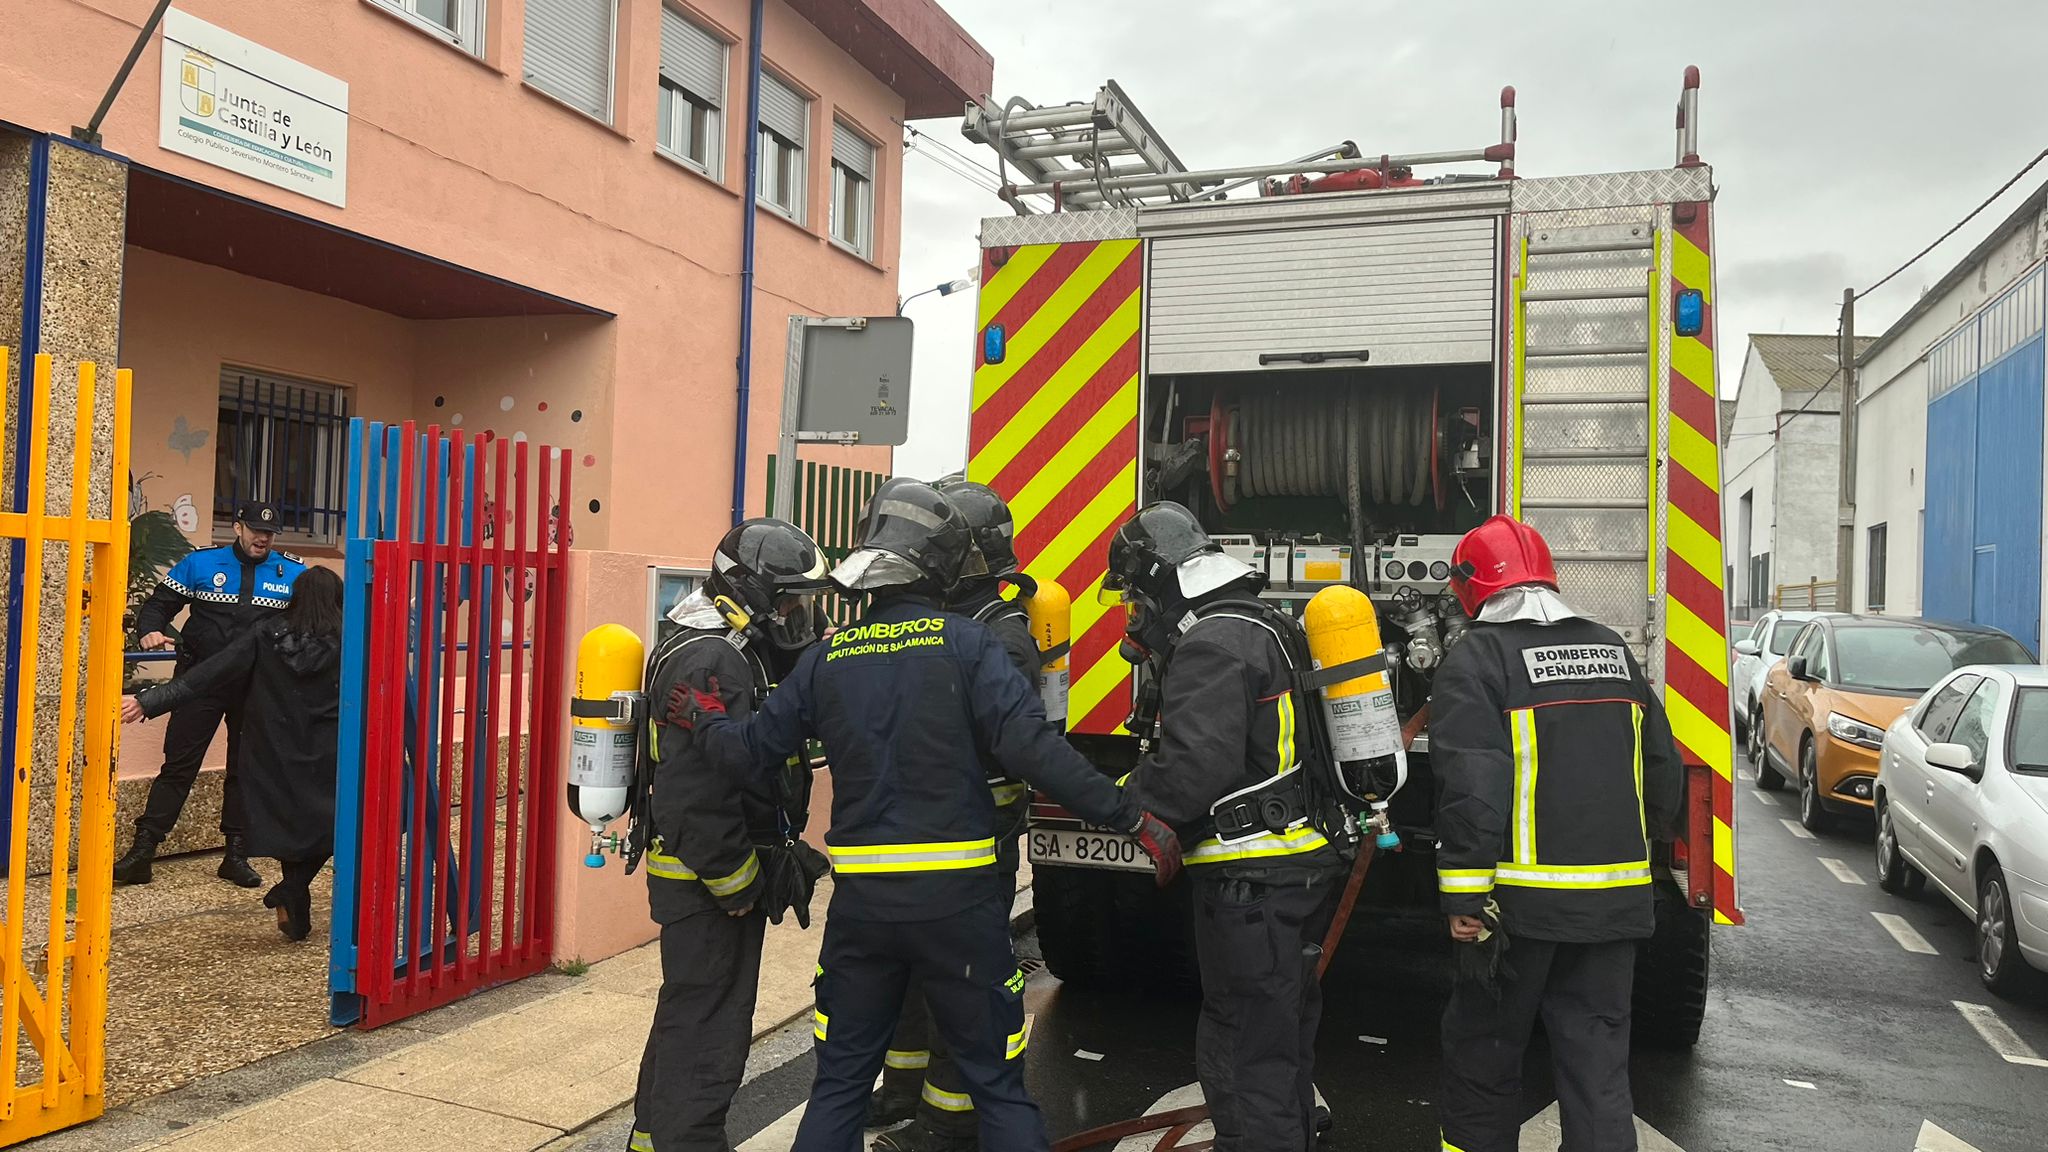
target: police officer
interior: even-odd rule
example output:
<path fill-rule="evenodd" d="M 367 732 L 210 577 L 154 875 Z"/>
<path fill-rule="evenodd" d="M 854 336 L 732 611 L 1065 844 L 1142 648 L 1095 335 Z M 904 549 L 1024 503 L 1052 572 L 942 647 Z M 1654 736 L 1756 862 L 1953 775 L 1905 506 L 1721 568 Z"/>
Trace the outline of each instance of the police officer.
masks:
<path fill-rule="evenodd" d="M 825 870 L 815 851 L 800 845 L 809 795 L 809 767 L 802 759 L 782 773 L 745 779 L 707 761 L 660 710 L 648 722 L 642 762 L 649 787 L 637 790 L 636 839 L 644 843 L 650 913 L 660 927 L 663 981 L 640 1071 L 631 1152 L 724 1152 L 726 1113 L 742 1078 L 750 1038 L 766 922 L 782 913 L 770 883 L 798 852 L 818 862 L 809 879 Z M 720 540 L 706 581 L 668 613 L 676 627 L 649 658 L 647 698 L 663 702 L 680 687 L 715 691 L 730 714 L 747 716 L 817 636 L 812 601 L 829 586 L 823 556 L 809 536 L 785 521 L 764 518 L 745 521 Z"/>
<path fill-rule="evenodd" d="M 1125 658 L 1150 663 L 1160 680 L 1158 744 L 1124 782 L 1140 802 L 1196 842 L 1184 857 L 1195 886 L 1194 935 L 1204 996 L 1196 1037 L 1196 1069 L 1211 1110 L 1217 1152 L 1304 1152 L 1323 1118 L 1314 1101 L 1313 1054 L 1322 1001 L 1316 971 L 1344 865 L 1337 850 L 1310 821 L 1296 725 L 1313 702 L 1299 699 L 1288 647 L 1305 651 L 1298 624 L 1255 599 L 1264 576 L 1215 545 L 1192 513 L 1176 503 L 1158 502 L 1143 509 L 1111 538 L 1105 594 L 1120 594 L 1128 612 Z M 1257 812 L 1271 804 L 1288 814 L 1276 827 L 1245 825 L 1235 813 Z"/>
<path fill-rule="evenodd" d="M 166 631 L 180 610 L 190 609 L 177 643 L 176 676 L 223 649 L 243 628 L 283 610 L 290 603 L 292 584 L 307 566 L 298 557 L 273 549 L 273 537 L 281 522 L 275 507 L 262 501 L 245 501 L 236 508 L 232 544 L 189 553 L 171 568 L 136 613 L 134 626 L 143 650 L 165 650 L 175 646 Z M 245 681 L 222 687 L 173 711 L 165 729 L 163 766 L 151 784 L 145 809 L 137 820 L 131 849 L 114 864 L 113 877 L 118 884 L 150 883 L 157 849 L 174 827 L 208 749 L 224 717 L 229 729 L 220 827 L 227 847 L 216 875 L 246 889 L 261 885 L 261 876 L 249 865 L 243 842 L 243 809 L 238 780 Z"/>
<path fill-rule="evenodd" d="M 1453 589 L 1475 624 L 1438 670 L 1432 700 L 1432 753 L 1437 782 L 1438 878 L 1460 972 L 1442 1024 L 1444 1083 L 1438 1100 L 1445 1152 L 1510 1152 L 1517 1147 L 1523 1049 L 1539 1013 L 1550 1039 L 1565 1147 L 1586 1152 L 1632 1152 L 1636 1147 L 1628 1073 L 1632 981 L 1638 941 L 1653 935 L 1651 843 L 1675 828 L 1682 805 L 1683 767 L 1659 698 L 1619 634 L 1574 612 L 1559 596 L 1550 550 L 1534 528 L 1497 515 L 1467 535 L 1454 551 Z"/>
<path fill-rule="evenodd" d="M 986 782 L 992 766 L 1030 781 L 1086 820 L 1132 831 L 1152 857 L 1162 883 L 1178 870 L 1179 845 L 1172 832 L 1076 753 L 1048 723 L 1037 696 L 984 625 L 940 608 L 941 597 L 957 578 L 970 541 L 959 512 L 932 486 L 902 477 L 885 482 L 868 505 L 858 547 L 832 574 L 840 588 L 872 598 L 863 618 L 811 650 L 749 721 L 723 714 L 721 699 L 701 692 L 664 701 L 674 720 L 699 725 L 704 746 L 727 763 L 768 771 L 814 736 L 823 742 L 833 778 L 833 811 L 827 844 L 837 878 L 820 960 L 815 1013 L 817 1075 L 794 1152 L 849 1152 L 856 1146 L 909 978 L 917 977 L 976 1106 L 982 1146 L 992 1152 L 1044 1152 L 1050 1146 L 1043 1120 L 1023 1086 L 1023 984 L 1009 933 L 1009 896 L 997 863 L 996 806 Z"/>
<path fill-rule="evenodd" d="M 978 1125 L 970 1092 L 941 1040 L 931 1036 L 928 1010 L 914 980 L 885 1060 L 884 1079 L 871 1104 L 868 1126 L 879 1127 L 915 1117 L 911 1125 L 881 1134 L 873 1145 L 876 1152 L 974 1152 Z M 1006 504 L 992 488 L 955 476 L 941 480 L 936 487 L 960 513 L 968 529 L 970 544 L 960 579 L 945 599 L 947 609 L 986 624 L 1013 665 L 1037 691 L 1042 661 L 1023 603 L 1002 596 L 1004 582 L 1015 585 L 1024 598 L 1036 594 L 1035 582 L 1021 572 L 1013 545 L 1014 523 Z M 1029 787 L 1000 771 L 988 781 L 997 807 L 996 851 L 1004 888 L 1014 897 L 1021 838 L 1029 808 Z"/>

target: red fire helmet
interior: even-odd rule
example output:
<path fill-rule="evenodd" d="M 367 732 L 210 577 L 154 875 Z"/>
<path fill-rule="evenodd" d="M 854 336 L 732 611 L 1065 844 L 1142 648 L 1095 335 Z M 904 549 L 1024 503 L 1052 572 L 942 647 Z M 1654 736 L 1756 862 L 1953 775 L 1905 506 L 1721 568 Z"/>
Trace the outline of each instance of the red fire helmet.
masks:
<path fill-rule="evenodd" d="M 1506 515 L 1495 515 L 1462 537 L 1453 554 L 1451 587 L 1468 615 L 1476 618 L 1485 601 L 1502 590 L 1536 582 L 1557 589 L 1557 574 L 1550 550 L 1542 536 L 1532 527 Z"/>

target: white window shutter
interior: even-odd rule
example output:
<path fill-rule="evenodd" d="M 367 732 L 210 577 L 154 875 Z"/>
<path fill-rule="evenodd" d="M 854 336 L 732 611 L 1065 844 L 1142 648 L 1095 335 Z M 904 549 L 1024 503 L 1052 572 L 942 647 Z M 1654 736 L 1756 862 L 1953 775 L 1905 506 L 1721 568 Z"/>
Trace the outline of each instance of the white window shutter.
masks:
<path fill-rule="evenodd" d="M 873 181 L 876 158 L 876 147 L 843 123 L 835 120 L 834 126 L 832 158 L 835 162 L 864 179 Z"/>
<path fill-rule="evenodd" d="M 770 73 L 763 71 L 760 81 L 760 124 L 800 147 L 808 144 L 809 100 Z"/>
<path fill-rule="evenodd" d="M 724 41 L 671 9 L 661 9 L 661 71 L 664 76 L 684 89 L 692 96 L 713 108 L 723 108 L 727 47 Z"/>
<path fill-rule="evenodd" d="M 526 80 L 573 107 L 608 122 L 613 118 L 611 94 L 614 46 L 614 30 L 617 0 L 526 0 L 523 74 Z"/>

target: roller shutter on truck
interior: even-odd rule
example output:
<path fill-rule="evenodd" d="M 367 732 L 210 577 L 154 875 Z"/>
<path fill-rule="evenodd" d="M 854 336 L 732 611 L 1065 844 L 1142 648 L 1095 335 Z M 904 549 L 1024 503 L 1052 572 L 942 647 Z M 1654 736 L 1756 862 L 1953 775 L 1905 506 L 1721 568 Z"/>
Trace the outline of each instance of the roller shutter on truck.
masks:
<path fill-rule="evenodd" d="M 1163 236 L 1151 242 L 1148 329 L 1149 371 L 1157 374 L 1300 368 L 1322 355 L 1331 364 L 1355 364 L 1363 351 L 1374 366 L 1488 362 L 1496 349 L 1497 219 L 1479 217 L 1339 225 L 1283 231 L 1235 231 L 1209 235 Z"/>

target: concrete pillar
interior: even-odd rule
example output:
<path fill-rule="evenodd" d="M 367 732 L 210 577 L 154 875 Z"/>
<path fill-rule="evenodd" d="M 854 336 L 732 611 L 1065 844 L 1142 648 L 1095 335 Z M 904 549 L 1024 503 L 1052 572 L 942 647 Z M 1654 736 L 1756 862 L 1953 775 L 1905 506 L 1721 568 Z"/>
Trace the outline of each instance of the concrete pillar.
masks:
<path fill-rule="evenodd" d="M 24 403 L 32 396 L 31 355 L 47 352 L 53 362 L 47 445 L 46 509 L 51 515 L 74 511 L 72 481 L 80 361 L 94 361 L 101 369 L 95 397 L 89 486 L 78 497 L 88 514 L 104 517 L 110 510 L 114 371 L 118 360 L 127 181 L 126 163 L 61 139 L 0 133 L 0 341 L 13 349 L 11 386 L 3 388 L 7 434 L 0 436 L 0 486 L 7 508 L 20 508 L 25 495 L 16 478 L 27 470 L 18 453 L 28 447 Z M 57 762 L 68 546 L 55 540 L 46 546 L 42 570 L 16 575 L 12 549 L 0 550 L 0 593 L 9 609 L 0 626 L 14 627 L 17 579 L 40 582 L 38 667 L 34 695 L 36 738 L 30 771 L 33 790 L 28 857 L 31 874 L 48 871 L 53 794 L 48 786 Z M 82 726 L 72 734 L 73 764 L 82 760 Z M 5 688 L 15 691 L 19 665 L 8 665 Z M 84 685 L 82 664 L 75 671 L 81 705 Z M 0 738 L 12 743 L 13 731 L 0 731 Z M 9 788 L 23 777 L 18 765 Z"/>

